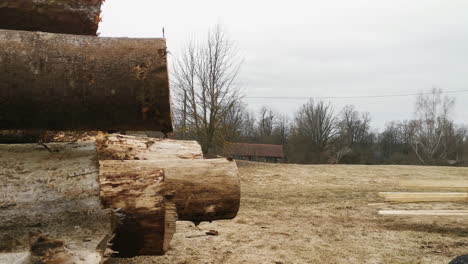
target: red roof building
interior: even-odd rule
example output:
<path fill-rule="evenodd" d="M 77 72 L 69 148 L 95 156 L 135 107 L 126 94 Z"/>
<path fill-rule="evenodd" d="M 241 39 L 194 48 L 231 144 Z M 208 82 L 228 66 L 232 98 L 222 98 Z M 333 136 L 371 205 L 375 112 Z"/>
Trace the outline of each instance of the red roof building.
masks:
<path fill-rule="evenodd" d="M 224 146 L 224 153 L 226 156 L 230 156 L 236 159 L 255 161 L 270 162 L 283 162 L 285 159 L 284 149 L 283 145 L 257 144 L 240 143 L 236 143 L 226 142 Z"/>

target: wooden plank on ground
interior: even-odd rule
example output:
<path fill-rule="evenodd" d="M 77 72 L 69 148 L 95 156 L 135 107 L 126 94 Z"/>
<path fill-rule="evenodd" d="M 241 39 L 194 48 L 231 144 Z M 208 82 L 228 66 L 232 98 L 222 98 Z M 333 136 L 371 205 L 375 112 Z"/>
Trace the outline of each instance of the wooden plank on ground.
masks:
<path fill-rule="evenodd" d="M 381 215 L 397 215 L 416 216 L 468 216 L 468 210 L 382 210 L 378 212 Z"/>
<path fill-rule="evenodd" d="M 403 203 L 420 202 L 446 202 L 467 201 L 468 199 L 468 193 L 462 192 L 457 192 L 459 193 L 453 192 L 444 193 L 430 192 L 380 192 L 379 196 L 384 198 L 386 202 L 399 202 Z"/>
<path fill-rule="evenodd" d="M 399 181 L 399 185 L 400 187 L 411 188 L 468 188 L 468 180 L 403 180 L 403 179 Z"/>

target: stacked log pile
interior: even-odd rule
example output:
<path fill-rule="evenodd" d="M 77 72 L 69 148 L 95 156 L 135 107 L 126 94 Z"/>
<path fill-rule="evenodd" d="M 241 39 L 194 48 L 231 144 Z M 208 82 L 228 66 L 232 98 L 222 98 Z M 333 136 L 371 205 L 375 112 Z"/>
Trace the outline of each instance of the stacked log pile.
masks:
<path fill-rule="evenodd" d="M 94 225 L 95 219 L 88 211 L 100 211 L 88 205 L 88 201 L 61 206 L 61 199 L 71 199 L 75 196 L 81 199 L 89 199 L 82 193 L 91 193 L 88 186 L 93 186 L 95 201 L 101 200 L 103 206 L 115 212 L 113 223 L 115 235 L 108 247 L 122 257 L 131 257 L 139 255 L 161 255 L 167 252 L 169 244 L 175 231 L 175 220 L 191 221 L 195 223 L 234 218 L 238 212 L 240 200 L 240 186 L 237 167 L 234 161 L 223 159 L 203 159 L 201 148 L 196 142 L 116 135 L 108 135 L 101 133 L 96 137 L 87 137 L 84 143 L 80 140 L 70 143 L 12 144 L 0 145 L 0 163 L 5 165 L 1 171 L 0 192 L 11 194 L 0 198 L 0 213 L 7 216 L 4 223 L 0 221 L 0 229 L 23 230 L 21 235 L 23 243 L 13 247 L 0 247 L 0 251 L 10 256 L 17 256 L 19 250 L 25 250 L 26 238 L 30 230 L 23 226 L 31 226 L 33 230 L 42 230 L 43 226 L 49 235 L 64 246 L 74 242 L 64 242 L 71 237 L 67 231 L 60 235 L 50 231 L 50 222 L 57 222 L 64 226 L 60 230 L 75 230 L 77 223 L 61 216 L 67 215 L 69 211 L 78 212 L 83 211 L 82 216 L 88 220 L 76 219 L 78 226 L 89 226 L 102 229 L 107 234 L 113 233 L 109 226 L 103 229 L 99 227 L 109 223 L 109 213 L 100 224 Z M 10 238 L 17 238 L 17 234 L 0 238 L 0 243 L 11 244 Z M 99 249 L 95 248 L 92 255 L 98 254 L 103 259 L 106 247 Z M 35 223 L 18 222 L 14 219 L 26 217 Z M 35 219 L 28 216 L 32 211 L 41 217 Z M 57 192 L 55 199 L 49 199 L 49 192 Z M 52 211 L 46 210 L 46 205 L 58 208 Z M 102 236 L 98 234 L 92 239 L 102 241 Z M 89 162 L 86 166 L 80 163 L 81 158 Z M 15 218 L 8 215 L 12 209 L 16 214 Z M 38 181 L 41 185 L 34 185 L 29 182 Z M 24 207 L 19 201 L 29 205 Z M 44 176 L 35 178 L 35 174 Z M 79 232 L 86 228 L 79 227 Z M 22 256 L 27 254 L 21 251 Z M 31 210 L 31 205 L 36 209 Z"/>
<path fill-rule="evenodd" d="M 0 4 L 0 130 L 0 187 L 0 263 L 101 263 L 112 254 L 124 257 L 165 254 L 174 233 L 176 219 L 196 222 L 235 218 L 239 208 L 240 194 L 238 171 L 235 163 L 224 159 L 209 160 L 203 159 L 201 148 L 196 142 L 85 132 L 83 137 L 77 137 L 77 131 L 103 130 L 107 131 L 150 130 L 168 133 L 172 131 L 172 126 L 165 39 L 95 38 L 102 0 L 5 0 Z M 74 130 L 69 134 L 46 132 L 49 130 Z"/>

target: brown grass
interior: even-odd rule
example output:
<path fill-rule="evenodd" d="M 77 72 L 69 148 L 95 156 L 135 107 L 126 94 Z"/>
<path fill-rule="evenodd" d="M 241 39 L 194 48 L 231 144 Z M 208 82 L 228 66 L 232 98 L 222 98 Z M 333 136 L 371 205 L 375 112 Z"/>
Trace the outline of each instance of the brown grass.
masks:
<path fill-rule="evenodd" d="M 280 165 L 240 162 L 242 189 L 242 198 L 241 209 L 237 218 L 231 221 L 223 221 L 211 223 L 202 223 L 200 227 L 204 231 L 212 229 L 219 231 L 219 236 L 186 237 L 204 233 L 189 223 L 182 222 L 177 225 L 178 231 L 171 244 L 171 251 L 164 257 L 140 257 L 133 259 L 115 259 L 110 262 L 116 264 L 131 263 L 135 264 L 154 263 L 319 263 L 351 263 L 430 264 L 447 263 L 456 256 L 468 253 L 468 227 L 466 217 L 418 217 L 380 216 L 376 214 L 379 209 L 466 209 L 466 203 L 441 203 L 394 205 L 378 204 L 383 201 L 376 195 L 380 191 L 402 190 L 396 186 L 399 177 L 420 178 L 446 178 L 459 179 L 468 177 L 468 168 L 402 166 Z"/>

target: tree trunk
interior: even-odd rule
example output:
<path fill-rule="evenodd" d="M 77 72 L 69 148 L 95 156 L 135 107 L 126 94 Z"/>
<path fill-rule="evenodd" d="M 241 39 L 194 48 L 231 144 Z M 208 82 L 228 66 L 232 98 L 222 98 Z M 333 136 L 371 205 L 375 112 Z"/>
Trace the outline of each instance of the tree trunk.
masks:
<path fill-rule="evenodd" d="M 77 130 L 115 130 L 119 131 L 138 130 L 149 130 L 171 132 L 172 128 L 165 39 L 98 38 L 94 37 L 20 31 L 0 30 L 0 114 L 0 129 Z"/>
<path fill-rule="evenodd" d="M 31 31 L 40 31 L 56 33 L 63 33 L 81 35 L 96 35 L 100 18 L 102 0 L 10 0 L 3 0 L 0 4 L 0 28 L 7 29 Z"/>
<path fill-rule="evenodd" d="M 171 159 L 169 160 L 138 160 L 118 161 L 106 160 L 100 161 L 101 168 L 111 168 L 115 171 L 125 170 L 125 168 L 136 168 L 141 171 L 149 171 L 163 169 L 166 177 L 166 185 L 165 190 L 167 195 L 173 196 L 173 201 L 177 209 L 178 220 L 182 220 L 195 222 L 210 221 L 235 218 L 239 209 L 240 199 L 240 185 L 237 166 L 234 161 L 229 161 L 225 159 L 211 159 L 185 160 Z"/>
<path fill-rule="evenodd" d="M 111 219 L 110 214 L 102 210 L 99 195 L 99 183 L 98 179 L 99 171 L 95 146 L 91 143 L 78 143 L 76 144 L 50 144 L 46 146 L 37 144 L 11 145 L 0 145 L 0 231 L 0 263 L 99 263 L 103 260 L 108 241 L 112 234 Z"/>

